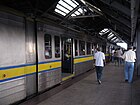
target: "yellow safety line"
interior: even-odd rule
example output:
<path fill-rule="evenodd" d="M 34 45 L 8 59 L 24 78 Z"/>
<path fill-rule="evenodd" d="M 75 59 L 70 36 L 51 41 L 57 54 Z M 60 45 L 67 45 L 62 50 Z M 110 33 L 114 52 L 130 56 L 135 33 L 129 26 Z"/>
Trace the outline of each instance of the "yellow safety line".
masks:
<path fill-rule="evenodd" d="M 76 76 L 73 74 L 71 75 L 70 75 L 66 77 L 62 78 L 62 81 L 64 81 L 68 79 L 74 77 L 72 76 Z"/>

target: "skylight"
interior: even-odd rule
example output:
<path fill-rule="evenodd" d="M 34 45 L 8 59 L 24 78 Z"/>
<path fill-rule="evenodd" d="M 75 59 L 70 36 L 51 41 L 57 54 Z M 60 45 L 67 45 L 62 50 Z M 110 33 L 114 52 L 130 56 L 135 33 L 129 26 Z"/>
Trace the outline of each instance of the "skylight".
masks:
<path fill-rule="evenodd" d="M 88 12 L 87 11 L 86 9 L 79 8 L 78 10 L 74 12 L 71 16 L 75 16 L 83 14 L 84 12 Z"/>
<path fill-rule="evenodd" d="M 76 15 L 80 15 L 80 12 L 78 11 L 75 12 Z"/>
<path fill-rule="evenodd" d="M 127 43 L 117 43 L 117 45 L 122 47 L 123 48 L 127 49 Z"/>
<path fill-rule="evenodd" d="M 67 14 L 57 9 L 55 9 L 55 13 L 56 12 L 64 16 Z"/>
<path fill-rule="evenodd" d="M 83 10 L 80 8 L 77 10 L 81 13 L 83 13 Z"/>
<path fill-rule="evenodd" d="M 108 35 L 108 39 L 111 39 L 114 35 L 112 32 Z"/>
<path fill-rule="evenodd" d="M 112 29 L 105 28 L 99 32 L 99 36 L 100 34 L 102 36 L 106 34 L 107 36 L 107 40 L 114 43 L 120 42 L 122 40 L 117 33 L 112 30 Z"/>
<path fill-rule="evenodd" d="M 75 2 L 77 1 L 73 0 L 74 1 L 70 0 L 65 0 L 65 2 L 66 2 L 72 6 L 74 9 L 77 5 Z"/>
<path fill-rule="evenodd" d="M 118 37 L 114 37 L 110 40 L 112 41 Z"/>
<path fill-rule="evenodd" d="M 64 7 L 68 8 L 70 11 L 73 10 L 73 7 L 65 2 L 61 0 L 57 3 L 60 4 Z"/>
<path fill-rule="evenodd" d="M 64 16 L 66 16 L 69 12 L 70 14 L 70 10 L 71 11 L 79 5 L 79 3 L 78 3 L 74 0 L 60 0 L 57 5 L 55 9 L 55 13 L 56 12 Z M 78 15 L 81 14 L 82 9 L 77 9 L 79 10 L 75 13 L 76 14 L 72 16 Z"/>
<path fill-rule="evenodd" d="M 104 29 L 98 33 L 101 35 L 103 35 L 107 33 L 108 31 L 109 33 L 109 29 L 107 28 Z"/>
<path fill-rule="evenodd" d="M 116 42 L 120 40 L 118 38 L 113 41 Z"/>
<path fill-rule="evenodd" d="M 65 13 L 69 13 L 69 10 L 58 4 L 56 7 L 60 9 L 61 11 L 62 9 Z"/>
<path fill-rule="evenodd" d="M 71 16 L 76 16 L 76 14 L 72 14 Z"/>
<path fill-rule="evenodd" d="M 71 0 L 76 4 L 79 5 L 79 2 L 78 4 L 75 0 Z"/>

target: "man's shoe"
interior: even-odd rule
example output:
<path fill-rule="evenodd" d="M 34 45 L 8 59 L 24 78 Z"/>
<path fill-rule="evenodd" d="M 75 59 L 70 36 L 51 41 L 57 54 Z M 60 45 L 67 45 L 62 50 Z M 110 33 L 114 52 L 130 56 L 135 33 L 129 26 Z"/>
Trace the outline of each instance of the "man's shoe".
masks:
<path fill-rule="evenodd" d="M 98 84 L 101 84 L 101 80 L 98 80 Z"/>
<path fill-rule="evenodd" d="M 127 78 L 125 81 L 126 82 L 128 82 Z"/>

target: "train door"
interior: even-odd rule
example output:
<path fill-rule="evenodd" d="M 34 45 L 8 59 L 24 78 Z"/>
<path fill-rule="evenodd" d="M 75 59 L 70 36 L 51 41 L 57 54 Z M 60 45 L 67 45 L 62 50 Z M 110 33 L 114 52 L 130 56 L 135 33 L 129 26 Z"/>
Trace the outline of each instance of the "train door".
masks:
<path fill-rule="evenodd" d="M 62 41 L 62 78 L 64 78 L 71 75 L 72 73 L 73 75 L 73 48 L 72 44 L 73 42 L 72 38 L 64 38 L 63 36 Z"/>

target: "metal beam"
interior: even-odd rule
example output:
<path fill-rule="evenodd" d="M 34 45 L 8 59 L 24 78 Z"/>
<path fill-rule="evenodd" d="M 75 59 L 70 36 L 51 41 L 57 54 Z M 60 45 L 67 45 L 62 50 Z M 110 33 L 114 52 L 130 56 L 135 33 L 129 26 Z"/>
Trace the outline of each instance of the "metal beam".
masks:
<path fill-rule="evenodd" d="M 78 6 L 68 13 L 65 17 L 59 24 L 62 24 L 65 20 L 66 22 L 66 18 L 67 19 L 76 11 L 81 7 L 79 4 Z"/>
<path fill-rule="evenodd" d="M 137 34 L 136 35 L 137 49 L 136 53 L 137 55 L 136 67 L 137 69 L 136 68 L 137 72 L 137 76 L 138 74 L 140 77 L 140 55 L 139 57 L 140 50 L 140 46 L 139 48 L 140 44 L 140 24 L 137 28 L 136 32 Z"/>
<path fill-rule="evenodd" d="M 27 16 L 23 13 L 19 11 L 12 8 L 11 8 L 4 6 L 1 5 L 0 7 L 0 11 L 6 12 L 19 16 L 25 17 Z"/>
<path fill-rule="evenodd" d="M 121 17 L 115 17 L 111 15 L 108 17 L 110 17 L 120 23 L 124 25 L 129 28 L 131 28 L 131 22 Z M 109 15 L 109 14 L 108 13 L 108 15 Z"/>
<path fill-rule="evenodd" d="M 113 0 L 112 2 L 109 1 L 111 0 L 95 0 L 95 4 L 99 7 L 100 7 L 100 8 L 105 15 L 108 19 L 111 24 L 112 24 L 111 21 L 114 22 L 120 26 L 123 26 L 126 31 L 128 30 L 128 31 L 130 30 L 131 32 L 131 20 L 127 20 L 130 18 L 131 14 L 130 10 L 126 7 L 125 7 L 122 5 L 118 3 L 116 7 L 112 5 L 116 4 L 115 3 L 111 5 L 111 3 L 116 2 L 117 1 Z M 120 39 L 121 37 L 124 41 L 129 42 L 131 41 L 129 40 L 131 39 L 127 38 L 131 36 L 127 36 L 130 34 L 124 35 L 127 33 L 125 33 L 121 30 L 116 29 L 115 31 L 118 33 L 120 33 L 119 37 L 120 35 Z M 120 9 L 120 13 L 124 13 L 124 15 L 127 14 L 128 16 L 127 18 L 125 15 L 125 19 L 122 15 L 119 14 L 115 14 L 117 13 L 115 11 L 110 14 L 111 11 L 114 11 L 110 9 L 112 9 L 113 8 L 119 12 Z M 125 11 L 123 11 L 122 10 L 123 7 L 123 10 L 125 10 Z M 121 5 L 122 7 L 121 9 Z M 126 10 L 124 9 L 126 9 L 128 10 Z M 119 7 L 119 10 L 118 8 Z"/>
<path fill-rule="evenodd" d="M 115 24 L 116 28 L 114 28 L 114 30 L 118 30 L 116 29 L 120 30 L 125 33 L 129 36 L 131 35 L 131 28 L 129 28 L 117 22 L 117 24 L 114 20 L 114 22 L 111 23 L 114 24 Z"/>
<path fill-rule="evenodd" d="M 101 15 L 88 15 L 86 16 L 74 16 L 69 18 L 84 18 L 93 17 L 97 17 Z"/>
<path fill-rule="evenodd" d="M 118 34 L 119 32 L 122 37 L 123 35 L 130 38 L 130 34 L 122 29 L 118 29 L 117 27 L 116 31 Z"/>
<path fill-rule="evenodd" d="M 120 23 L 121 23 L 130 28 L 131 28 L 131 24 L 130 20 L 127 20 L 129 19 L 125 17 L 125 19 L 122 15 L 115 13 L 117 12 L 110 9 L 112 8 L 108 7 L 105 6 L 107 5 L 103 5 L 103 2 L 100 2 L 104 0 L 102 0 L 98 1 L 98 0 L 96 1 L 96 5 L 97 3 L 99 7 L 100 6 L 101 9 L 104 13 L 105 14 L 109 16 L 110 18 L 115 20 L 119 22 Z M 109 1 L 111 0 L 106 0 L 109 2 L 107 3 L 110 7 Z M 114 0 L 113 2 L 115 2 Z M 106 1 L 104 1 L 104 2 L 105 2 Z"/>
<path fill-rule="evenodd" d="M 139 7 L 139 2 L 140 4 L 139 0 L 131 0 L 131 44 L 133 42 L 135 33 L 136 33 L 136 27 L 138 15 Z"/>
<path fill-rule="evenodd" d="M 104 7 L 103 6 L 103 10 L 105 13 L 106 14 L 113 19 L 114 19 L 119 22 L 130 28 L 131 28 L 131 22 L 124 18 L 120 16 L 116 17 L 115 17 L 113 13 L 110 12 L 110 10 Z"/>
<path fill-rule="evenodd" d="M 88 2 L 84 1 L 86 2 L 86 6 L 87 5 L 93 9 L 93 11 L 100 15 L 103 15 L 102 12 L 96 9 L 95 6 L 94 6 Z"/>
<path fill-rule="evenodd" d="M 48 8 L 46 8 L 46 10 L 39 16 L 42 16 L 47 13 L 50 9 L 55 7 L 57 4 L 59 0 L 54 0 L 56 1 L 52 4 L 54 5 L 52 5 Z"/>
<path fill-rule="evenodd" d="M 131 16 L 131 12 L 130 9 L 129 9 L 126 7 L 115 1 L 110 2 L 110 0 L 99 0 L 101 1 L 105 4 L 112 7 L 121 12 L 125 14 L 130 17 Z"/>
<path fill-rule="evenodd" d="M 121 39 L 128 43 L 130 43 L 130 36 L 129 36 L 126 34 L 121 30 L 116 30 L 114 31 L 120 34 L 118 34 L 121 38 Z"/>

